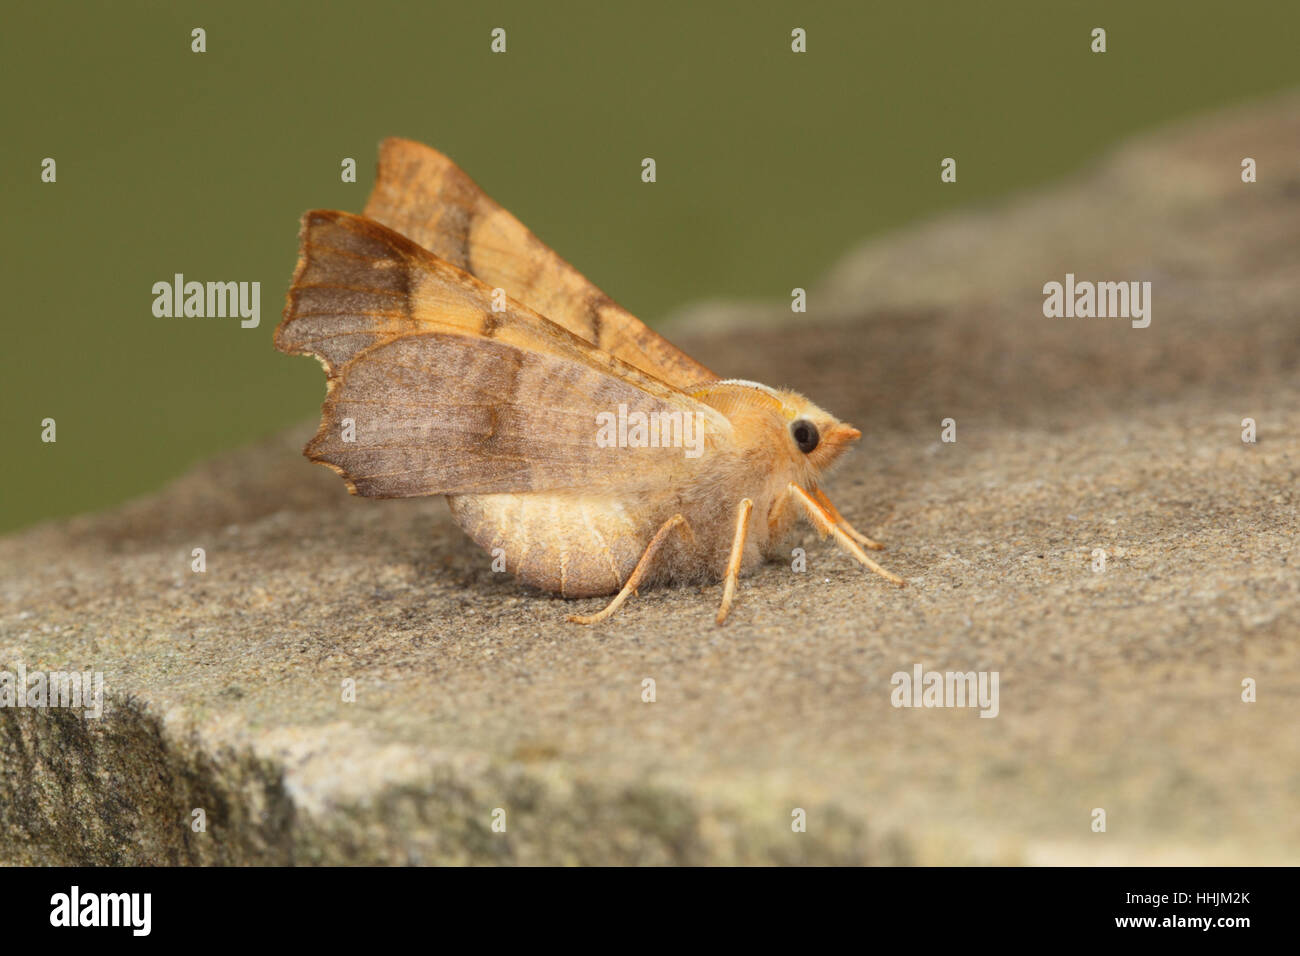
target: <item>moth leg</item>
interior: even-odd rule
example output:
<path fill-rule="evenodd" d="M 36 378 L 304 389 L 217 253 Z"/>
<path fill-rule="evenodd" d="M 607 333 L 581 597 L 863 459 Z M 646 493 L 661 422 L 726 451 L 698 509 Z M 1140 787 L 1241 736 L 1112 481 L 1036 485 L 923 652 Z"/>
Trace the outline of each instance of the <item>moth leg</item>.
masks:
<path fill-rule="evenodd" d="M 848 535 L 865 547 L 872 550 L 885 550 L 885 546 L 858 532 L 841 514 L 821 489 L 817 489 L 812 492 L 812 496 L 829 516 L 835 524 L 839 525 Z"/>
<path fill-rule="evenodd" d="M 781 522 L 782 517 L 790 500 L 788 496 L 784 496 L 776 499 L 769 511 L 768 522 L 768 528 L 769 536 L 777 536 L 777 530 Z"/>
<path fill-rule="evenodd" d="M 738 508 L 735 531 L 730 555 L 725 574 L 722 602 L 716 620 L 717 625 L 723 625 L 733 602 L 742 560 L 753 503 L 751 499 L 746 498 L 741 501 Z"/>
<path fill-rule="evenodd" d="M 792 483 L 788 487 L 790 493 L 803 507 L 811 522 L 823 538 L 828 534 L 834 536 L 838 544 L 869 569 L 900 587 L 905 586 L 905 580 L 884 569 L 866 555 L 858 545 L 805 490 Z"/>
<path fill-rule="evenodd" d="M 568 615 L 567 620 L 571 622 L 586 625 L 596 624 L 612 615 L 638 588 L 649 571 L 656 555 L 671 532 L 680 526 L 686 535 L 693 537 L 690 527 L 683 515 L 679 513 L 670 518 L 660 527 L 647 546 L 629 578 L 613 599 L 603 610 L 592 615 Z"/>

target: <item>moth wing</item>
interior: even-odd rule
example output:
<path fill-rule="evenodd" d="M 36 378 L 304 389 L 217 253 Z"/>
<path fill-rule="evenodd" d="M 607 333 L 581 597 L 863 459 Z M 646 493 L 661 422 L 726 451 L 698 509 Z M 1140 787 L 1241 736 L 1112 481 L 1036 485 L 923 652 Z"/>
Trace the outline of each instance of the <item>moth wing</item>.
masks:
<path fill-rule="evenodd" d="M 408 237 L 446 261 L 493 287 L 503 288 L 509 296 L 604 351 L 681 389 L 717 379 L 716 375 L 656 333 L 598 289 L 491 198 L 449 158 L 434 149 L 409 140 L 390 138 L 382 142 L 376 183 L 365 209 L 365 215 Z"/>
<path fill-rule="evenodd" d="M 303 216 L 299 262 L 274 344 L 283 352 L 315 355 L 327 369 L 328 385 L 321 426 L 304 453 L 342 474 L 353 493 L 373 497 L 572 490 L 631 493 L 677 483 L 731 442 L 731 424 L 719 412 L 595 347 L 510 299 L 495 312 L 492 289 L 401 235 L 368 219 L 338 212 L 314 211 Z M 607 447 L 598 443 L 601 413 L 616 416 L 621 412 L 655 416 L 699 436 L 701 455 L 687 458 L 683 448 Z"/>

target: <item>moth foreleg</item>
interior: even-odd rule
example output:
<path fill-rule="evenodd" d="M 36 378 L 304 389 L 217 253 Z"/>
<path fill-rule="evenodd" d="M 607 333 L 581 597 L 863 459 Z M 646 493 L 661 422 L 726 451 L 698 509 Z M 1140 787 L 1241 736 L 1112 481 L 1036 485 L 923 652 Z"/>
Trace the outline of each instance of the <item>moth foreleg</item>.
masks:
<path fill-rule="evenodd" d="M 790 493 L 803 507 L 811 522 L 822 536 L 832 535 L 840 546 L 865 566 L 874 572 L 900 587 L 905 586 L 905 580 L 884 569 L 865 554 L 854 539 L 849 536 L 814 499 L 808 492 L 793 483 L 788 486 Z"/>
<path fill-rule="evenodd" d="M 655 557 L 669 535 L 679 526 L 688 537 L 694 536 L 684 516 L 679 513 L 666 521 L 659 529 L 650 541 L 630 576 L 607 607 L 593 615 L 569 615 L 567 619 L 571 622 L 586 625 L 596 624 L 612 615 L 632 593 L 636 591 L 651 568 Z"/>
<path fill-rule="evenodd" d="M 819 488 L 812 492 L 813 496 L 830 517 L 834 523 L 838 525 L 850 536 L 863 546 L 872 550 L 885 550 L 885 546 L 858 532 L 843 516 L 824 493 Z"/>
<path fill-rule="evenodd" d="M 716 620 L 717 625 L 722 625 L 725 621 L 733 601 L 741 566 L 753 501 L 747 498 L 741 501 L 738 507 L 736 524 L 731 551 L 725 574 L 722 602 Z"/>

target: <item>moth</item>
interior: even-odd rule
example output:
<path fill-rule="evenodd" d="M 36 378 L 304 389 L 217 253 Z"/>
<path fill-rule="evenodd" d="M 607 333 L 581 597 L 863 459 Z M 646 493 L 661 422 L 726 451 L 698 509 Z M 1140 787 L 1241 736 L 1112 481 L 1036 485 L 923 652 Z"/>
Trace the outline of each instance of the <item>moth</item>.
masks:
<path fill-rule="evenodd" d="M 587 625 L 607 619 L 640 587 L 722 580 L 718 624 L 726 621 L 741 574 L 784 553 L 782 546 L 802 516 L 866 567 L 899 587 L 905 581 L 877 565 L 863 550 L 883 547 L 854 529 L 820 489 L 826 473 L 860 432 L 798 394 L 745 380 L 722 379 L 661 337 L 600 291 L 487 195 L 444 154 L 411 140 L 387 139 L 381 147 L 376 184 L 362 215 L 314 210 L 301 219 L 299 258 L 274 344 L 282 353 L 315 355 L 327 372 L 327 390 L 320 428 L 303 453 L 340 474 L 352 494 L 380 498 L 444 495 L 457 523 L 522 582 L 568 598 L 614 597 L 600 611 L 568 618 Z"/>

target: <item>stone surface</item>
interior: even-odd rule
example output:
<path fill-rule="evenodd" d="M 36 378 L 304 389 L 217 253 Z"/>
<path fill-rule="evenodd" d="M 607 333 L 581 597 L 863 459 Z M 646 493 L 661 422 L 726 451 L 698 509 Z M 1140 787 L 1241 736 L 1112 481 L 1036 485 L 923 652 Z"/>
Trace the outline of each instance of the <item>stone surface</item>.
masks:
<path fill-rule="evenodd" d="M 349 499 L 337 477 L 299 457 L 309 426 L 209 463 L 162 492 L 106 514 L 39 526 L 0 541 L 0 668 L 102 670 L 108 698 L 100 721 L 63 710 L 0 709 L 0 863 L 797 863 L 1300 863 L 1300 663 L 1296 537 L 1300 412 L 1300 101 L 1293 97 L 1156 132 L 1054 190 L 919 226 L 849 254 L 811 294 L 808 317 L 765 306 L 705 305 L 681 315 L 672 337 L 719 372 L 799 388 L 864 430 L 864 442 L 828 486 L 841 511 L 890 547 L 881 560 L 912 584 L 895 591 L 808 533 L 808 573 L 773 564 L 743 581 L 729 625 L 713 627 L 720 586 L 646 591 L 594 630 L 565 623 L 570 604 L 503 580 L 450 520 L 443 502 Z M 1041 286 L 1070 272 L 1082 279 L 1153 281 L 1153 324 L 1139 331 L 1120 319 L 1044 319 Z M 891 675 L 919 663 L 927 669 L 1000 672 L 1000 713 L 891 707 Z M 1258 160 L 1260 183 L 1239 182 L 1243 155 Z M 956 419 L 957 443 L 939 442 L 940 420 Z M 1258 444 L 1242 444 L 1242 418 L 1257 420 Z M 790 832 L 793 808 L 808 811 L 807 834 Z M 206 548 L 207 573 L 190 572 L 193 548 Z M 1242 679 L 1257 681 L 1258 702 L 1241 702 Z M 508 832 L 492 832 L 493 809 L 506 809 Z M 1105 834 L 1089 828 L 1096 807 L 1108 812 Z M 657 702 L 640 700 L 645 677 L 657 681 Z M 191 831 L 192 809 L 206 811 L 207 832 Z M 356 703 L 340 701 L 347 678 L 357 681 Z M 1109 556 L 1103 574 L 1091 570 L 1097 548 Z"/>

